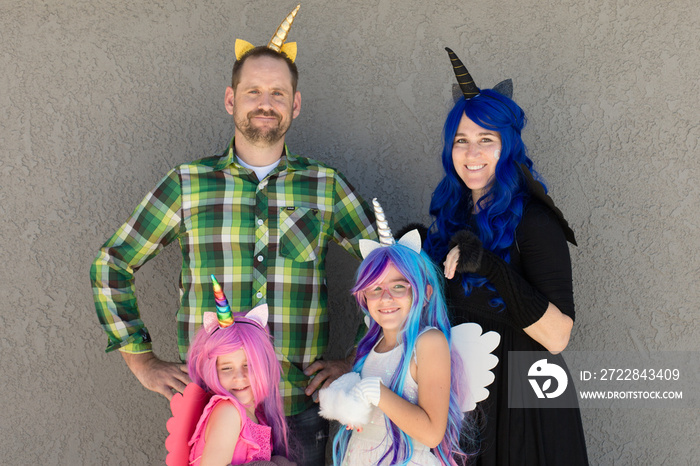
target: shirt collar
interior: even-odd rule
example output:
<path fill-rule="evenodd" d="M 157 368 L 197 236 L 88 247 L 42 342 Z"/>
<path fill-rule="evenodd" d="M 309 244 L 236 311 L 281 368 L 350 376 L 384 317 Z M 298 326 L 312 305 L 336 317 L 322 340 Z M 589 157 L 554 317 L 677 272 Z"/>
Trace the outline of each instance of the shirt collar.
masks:
<path fill-rule="evenodd" d="M 285 143 L 284 148 L 285 153 L 282 157 L 278 166 L 272 172 L 280 172 L 286 170 L 292 171 L 302 169 L 303 165 L 294 154 L 292 154 Z M 236 161 L 234 146 L 234 142 L 235 138 L 232 138 L 226 151 L 222 155 L 213 170 L 220 171 L 233 164 L 240 166 Z"/>

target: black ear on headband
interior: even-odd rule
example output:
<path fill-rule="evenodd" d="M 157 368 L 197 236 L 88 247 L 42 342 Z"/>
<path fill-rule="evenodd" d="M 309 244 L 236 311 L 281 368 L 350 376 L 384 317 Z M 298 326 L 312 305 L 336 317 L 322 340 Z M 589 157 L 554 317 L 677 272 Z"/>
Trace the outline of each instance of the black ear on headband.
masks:
<path fill-rule="evenodd" d="M 508 78 L 508 79 L 502 81 L 497 84 L 493 87 L 493 90 L 511 99 L 513 94 L 513 84 L 512 79 Z"/>

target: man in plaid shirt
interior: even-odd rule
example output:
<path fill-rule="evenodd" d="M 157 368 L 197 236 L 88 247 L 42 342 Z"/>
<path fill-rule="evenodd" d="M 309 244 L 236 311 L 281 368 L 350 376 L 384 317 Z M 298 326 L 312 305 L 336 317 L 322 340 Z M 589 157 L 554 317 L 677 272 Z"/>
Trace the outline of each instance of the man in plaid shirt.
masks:
<path fill-rule="evenodd" d="M 103 246 L 90 271 L 98 317 L 109 338 L 107 352 L 118 348 L 132 372 L 145 387 L 170 399 L 174 391 L 181 392 L 189 381 L 184 364 L 166 362 L 153 355 L 149 334 L 140 316 L 134 292 L 134 272 L 174 240 L 180 243 L 183 260 L 180 285 L 181 304 L 177 314 L 180 359 L 184 360 L 190 340 L 201 323 L 203 312 L 216 310 L 210 275 L 214 274 L 220 282 L 234 311 L 246 311 L 261 303 L 269 304 L 271 333 L 283 370 L 282 393 L 290 426 L 299 441 L 319 439 L 317 409 L 309 396 L 319 387 L 351 369 L 351 362 L 319 359 L 328 345 L 328 324 L 325 258 L 329 241 L 334 240 L 359 259 L 359 238 L 376 239 L 373 212 L 339 172 L 321 163 L 291 154 L 284 142 L 285 134 L 300 110 L 301 96 L 296 87 L 298 73 L 294 62 L 284 55 L 265 47 L 256 47 L 238 60 L 234 66 L 232 85 L 226 89 L 225 104 L 235 123 L 234 139 L 222 154 L 178 166 L 169 172 L 145 198 L 115 234 Z M 320 464 L 307 450 L 305 464 Z M 317 450 L 325 449 L 325 439 Z M 303 432 L 310 421 L 314 426 Z"/>

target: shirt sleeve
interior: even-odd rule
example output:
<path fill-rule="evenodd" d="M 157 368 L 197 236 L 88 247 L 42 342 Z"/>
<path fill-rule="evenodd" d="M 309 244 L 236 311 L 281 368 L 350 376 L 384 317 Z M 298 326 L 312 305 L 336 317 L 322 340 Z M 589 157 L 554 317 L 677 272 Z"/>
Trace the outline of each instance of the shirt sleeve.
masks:
<path fill-rule="evenodd" d="M 567 242 L 562 229 L 554 213 L 547 207 L 537 202 L 531 202 L 527 207 L 516 233 L 517 246 L 520 251 L 521 263 L 526 279 L 563 313 L 574 319 L 575 315 L 573 292 L 571 260 Z"/>
<path fill-rule="evenodd" d="M 146 262 L 157 255 L 167 245 L 177 238 L 180 232 L 181 218 L 181 194 L 180 177 L 176 171 L 172 169 L 159 183 L 139 204 L 129 218 L 101 248 L 90 269 L 94 301 L 98 318 L 108 337 L 107 352 L 117 349 L 131 353 L 141 353 L 151 351 L 150 335 L 140 317 L 134 287 L 134 272 Z"/>
<path fill-rule="evenodd" d="M 361 259 L 359 244 L 360 239 L 378 240 L 375 224 L 375 217 L 372 209 L 356 192 L 354 188 L 341 173 L 336 172 L 334 198 L 334 211 L 333 215 L 334 225 L 334 240 L 354 256 Z"/>

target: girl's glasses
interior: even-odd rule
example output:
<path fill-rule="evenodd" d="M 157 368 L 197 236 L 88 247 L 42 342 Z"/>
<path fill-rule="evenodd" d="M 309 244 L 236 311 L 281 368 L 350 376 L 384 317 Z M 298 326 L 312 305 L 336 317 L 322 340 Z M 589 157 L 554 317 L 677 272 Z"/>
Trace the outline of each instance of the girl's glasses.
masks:
<path fill-rule="evenodd" d="M 389 285 L 376 285 L 366 289 L 362 290 L 362 292 L 366 300 L 376 300 L 381 298 L 387 291 L 392 298 L 404 298 L 412 286 L 408 283 L 394 283 Z"/>

